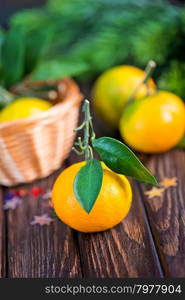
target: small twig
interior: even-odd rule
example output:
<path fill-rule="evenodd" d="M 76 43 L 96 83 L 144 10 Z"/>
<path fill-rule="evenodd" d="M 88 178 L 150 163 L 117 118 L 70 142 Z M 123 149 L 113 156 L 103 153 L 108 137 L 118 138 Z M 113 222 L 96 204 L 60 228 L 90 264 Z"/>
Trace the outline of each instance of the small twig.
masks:
<path fill-rule="evenodd" d="M 84 151 L 81 151 L 77 150 L 73 145 L 72 149 L 75 153 L 79 155 L 83 155 L 84 153 Z"/>
<path fill-rule="evenodd" d="M 88 146 L 89 153 L 90 155 L 90 159 L 93 159 L 93 151 L 91 146 Z"/>
<path fill-rule="evenodd" d="M 83 129 L 84 133 L 84 135 L 83 142 L 80 136 L 78 139 L 76 143 L 75 142 L 75 146 L 78 146 L 80 149 L 80 151 L 73 147 L 71 148 L 79 155 L 85 154 L 85 160 L 88 161 L 92 159 L 93 159 L 93 150 L 91 144 L 90 146 L 90 141 L 92 142 L 95 138 L 95 134 L 92 122 L 92 118 L 90 114 L 89 101 L 86 99 L 84 102 L 82 109 L 82 110 L 84 113 L 84 120 L 82 124 L 74 130 L 75 132 L 79 131 Z"/>
<path fill-rule="evenodd" d="M 80 126 L 74 129 L 75 132 L 79 131 L 83 129 L 85 125 L 85 122 L 83 122 Z"/>
<path fill-rule="evenodd" d="M 92 133 L 91 140 L 92 142 L 96 137 L 96 136 L 92 122 L 92 120 L 90 120 L 90 125 Z"/>

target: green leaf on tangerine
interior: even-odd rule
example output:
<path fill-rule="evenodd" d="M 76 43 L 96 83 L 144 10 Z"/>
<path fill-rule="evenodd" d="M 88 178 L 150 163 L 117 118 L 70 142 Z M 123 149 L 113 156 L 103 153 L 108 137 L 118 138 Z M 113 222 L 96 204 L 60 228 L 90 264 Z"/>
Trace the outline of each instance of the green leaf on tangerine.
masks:
<path fill-rule="evenodd" d="M 93 141 L 93 145 L 96 150 L 99 154 L 102 161 L 112 170 L 117 173 L 123 174 L 129 176 L 130 176 L 140 181 L 142 181 L 151 184 L 157 184 L 157 182 L 155 178 L 140 161 L 136 156 L 126 145 L 115 139 L 108 137 L 101 137 L 103 138 L 96 139 Z"/>
<path fill-rule="evenodd" d="M 98 160 L 93 159 L 86 163 L 86 165 L 82 167 L 78 173 L 77 174 L 74 181 L 74 189 L 75 195 L 78 201 L 88 214 L 91 210 L 97 198 L 100 191 L 102 185 L 103 175 L 103 170 L 101 164 Z"/>

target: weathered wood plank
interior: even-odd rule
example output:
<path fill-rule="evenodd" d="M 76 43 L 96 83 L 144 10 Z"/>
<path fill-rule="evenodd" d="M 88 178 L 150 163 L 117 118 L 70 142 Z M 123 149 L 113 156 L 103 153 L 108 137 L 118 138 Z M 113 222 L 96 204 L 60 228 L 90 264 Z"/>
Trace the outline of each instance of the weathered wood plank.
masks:
<path fill-rule="evenodd" d="M 174 151 L 164 155 L 152 156 L 149 160 L 148 167 L 155 173 L 160 174 L 161 178 L 165 176 L 170 177 L 177 176 L 179 179 L 179 184 L 177 188 L 172 188 L 167 191 L 162 199 L 147 200 L 143 193 L 145 189 L 144 185 L 133 184 L 133 203 L 132 208 L 127 218 L 119 225 L 111 230 L 105 232 L 92 234 L 84 234 L 73 231 L 59 221 L 55 221 L 52 225 L 41 227 L 39 225 L 31 226 L 30 223 L 33 219 L 33 215 L 38 215 L 46 212 L 45 202 L 40 200 L 36 200 L 32 197 L 27 197 L 21 205 L 14 211 L 8 211 L 8 251 L 7 255 L 8 259 L 8 273 L 9 277 L 119 277 L 162 277 L 163 273 L 155 246 L 160 253 L 160 258 L 163 263 L 166 275 L 179 277 L 180 276 L 185 277 L 185 262 L 184 258 L 185 242 L 185 200 L 184 202 L 185 187 L 184 183 L 185 177 L 184 162 L 185 164 L 185 153 L 180 151 Z M 107 127 L 99 120 L 95 117 L 95 128 L 97 136 L 108 135 L 112 135 Z M 46 179 L 33 183 L 45 187 L 50 187 L 58 173 Z M 5 267 L 4 250 L 4 241 L 0 246 L 0 258 L 1 262 L 0 275 L 4 274 Z M 2 211 L 0 208 L 0 241 L 4 236 L 4 228 Z M 71 154 L 68 160 L 69 164 L 77 161 L 77 155 Z M 155 244 L 150 230 L 150 225 L 147 220 L 151 220 L 151 226 L 155 239 Z M 143 202 L 146 206 L 148 214 L 147 217 Z M 25 187 L 30 189 L 32 185 L 26 185 Z M 87 88 L 85 94 L 89 93 Z"/>
<path fill-rule="evenodd" d="M 17 207 L 15 211 L 8 211 L 8 254 L 9 264 L 8 273 L 9 277 L 33 277 L 45 278 L 58 277 L 62 278 L 65 277 L 81 277 L 81 269 L 75 235 L 73 231 L 57 220 L 48 226 L 47 225 L 43 226 L 37 225 L 31 226 L 30 223 L 33 219 L 34 215 L 40 215 L 47 212 L 46 202 L 43 200 L 36 199 L 32 196 L 27 196 L 22 204 Z M 39 181 L 33 184 L 45 188 L 47 187 L 51 187 L 58 173 L 56 173 L 47 179 Z M 32 185 L 24 185 L 23 188 L 30 189 Z"/>
<path fill-rule="evenodd" d="M 5 244 L 5 224 L 3 208 L 3 190 L 1 186 L 0 189 L 0 278 L 6 276 L 5 271 L 6 273 L 6 267 L 5 265 L 6 261 Z"/>
<path fill-rule="evenodd" d="M 138 185 L 134 182 L 132 183 L 133 191 L 133 202 L 131 210 L 126 219 L 113 229 L 104 232 L 87 234 L 81 233 L 77 233 L 79 242 L 80 253 L 83 276 L 88 278 L 99 277 L 163 277 L 163 273 L 155 247 L 150 229 L 142 202 L 140 193 L 138 189 Z M 68 164 L 71 164 L 80 160 L 81 159 L 72 152 L 68 160 Z"/>
<path fill-rule="evenodd" d="M 152 228 L 160 254 L 164 267 L 166 276 L 175 277 L 185 277 L 185 152 L 180 150 L 174 150 L 167 153 L 151 157 L 147 164 L 151 171 L 158 175 L 159 181 L 165 177 L 178 177 L 178 183 L 177 187 L 171 187 L 166 190 L 161 198 L 148 199 L 143 194 L 142 198 L 144 199 L 146 207 L 148 211 L 148 215 L 151 222 Z M 147 188 L 142 186 L 144 192 Z"/>
<path fill-rule="evenodd" d="M 78 233 L 82 270 L 84 277 L 163 277 L 163 272 L 161 268 L 159 260 L 147 220 L 138 189 L 137 185 L 133 183 L 133 203 L 131 211 L 126 219 L 121 224 L 114 228 L 105 232 L 90 234 Z M 92 110 L 94 118 L 94 125 L 97 136 L 113 136 L 108 127 L 102 124 Z M 76 154 L 72 153 L 68 159 L 68 164 L 71 164 L 80 160 Z"/>
<path fill-rule="evenodd" d="M 131 210 L 127 218 L 114 228 L 105 232 L 89 234 L 78 233 L 83 273 L 85 277 L 163 277 L 163 273 L 159 261 L 147 223 L 144 213 L 143 208 L 140 203 L 140 196 L 135 185 L 133 185 L 133 202 Z"/>

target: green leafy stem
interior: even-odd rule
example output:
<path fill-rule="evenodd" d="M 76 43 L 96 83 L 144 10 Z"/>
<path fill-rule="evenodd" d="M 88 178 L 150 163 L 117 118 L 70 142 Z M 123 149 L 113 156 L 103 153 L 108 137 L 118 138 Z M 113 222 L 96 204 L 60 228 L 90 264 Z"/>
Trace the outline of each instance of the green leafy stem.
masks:
<path fill-rule="evenodd" d="M 115 139 L 108 137 L 103 137 L 96 139 L 91 116 L 89 101 L 85 99 L 82 110 L 84 113 L 84 120 L 82 124 L 74 130 L 77 131 L 83 130 L 84 134 L 84 138 L 78 137 L 77 141 L 72 149 L 79 155 L 85 155 L 86 164 L 80 169 L 75 178 L 74 183 L 74 192 L 78 201 L 87 213 L 91 211 L 101 190 L 103 179 L 103 170 L 101 162 L 98 160 L 94 159 L 93 151 L 96 150 L 98 153 L 102 162 L 104 162 L 107 167 L 116 173 L 130 176 L 135 179 L 141 181 L 151 184 L 158 184 L 155 178 L 147 169 L 130 149 L 123 143 Z"/>
<path fill-rule="evenodd" d="M 82 110 L 84 113 L 84 121 L 80 126 L 73 130 L 75 131 L 79 131 L 83 129 L 84 131 L 84 139 L 83 143 L 81 137 L 78 137 L 78 140 L 72 148 L 78 155 L 82 155 L 85 154 L 85 160 L 88 161 L 91 159 L 93 159 L 93 151 L 91 146 L 89 143 L 89 139 L 91 140 L 91 144 L 95 138 L 95 134 L 92 122 L 92 118 L 90 113 L 89 102 L 88 100 L 85 100 L 84 103 Z M 79 147 L 80 150 L 78 150 L 75 146 Z"/>

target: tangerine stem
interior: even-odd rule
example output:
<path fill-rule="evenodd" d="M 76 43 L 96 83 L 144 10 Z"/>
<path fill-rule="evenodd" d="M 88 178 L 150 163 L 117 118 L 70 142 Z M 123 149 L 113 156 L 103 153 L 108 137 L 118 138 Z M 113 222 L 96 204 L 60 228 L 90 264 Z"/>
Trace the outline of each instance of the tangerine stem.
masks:
<path fill-rule="evenodd" d="M 71 148 L 79 155 L 84 154 L 85 156 L 85 160 L 88 161 L 92 159 L 93 159 L 93 150 L 91 145 L 90 144 L 95 137 L 95 134 L 92 122 L 92 118 L 90 112 L 90 105 L 88 100 L 86 99 L 84 102 L 82 109 L 82 110 L 84 113 L 84 120 L 80 126 L 75 129 L 74 130 L 74 131 L 78 131 L 83 129 L 84 133 L 84 136 L 83 143 L 80 137 L 78 137 L 78 143 L 77 141 L 74 145 L 78 146 L 80 149 L 80 151 L 73 147 Z"/>
<path fill-rule="evenodd" d="M 127 103 L 128 103 L 134 100 L 137 93 L 139 89 L 142 85 L 142 84 L 146 84 L 147 88 L 147 95 L 149 92 L 149 88 L 148 81 L 154 70 L 156 66 L 156 65 L 155 61 L 151 60 L 150 60 L 147 65 L 144 72 L 145 72 L 145 74 L 143 78 L 135 88 L 134 90 L 129 97 Z"/>
<path fill-rule="evenodd" d="M 85 121 L 84 119 L 85 124 L 84 129 L 84 145 L 85 149 L 84 151 L 85 155 L 85 159 L 86 161 L 89 160 L 89 123 L 91 119 L 89 105 L 89 101 L 87 100 L 84 101 L 83 109 L 85 116 Z"/>

